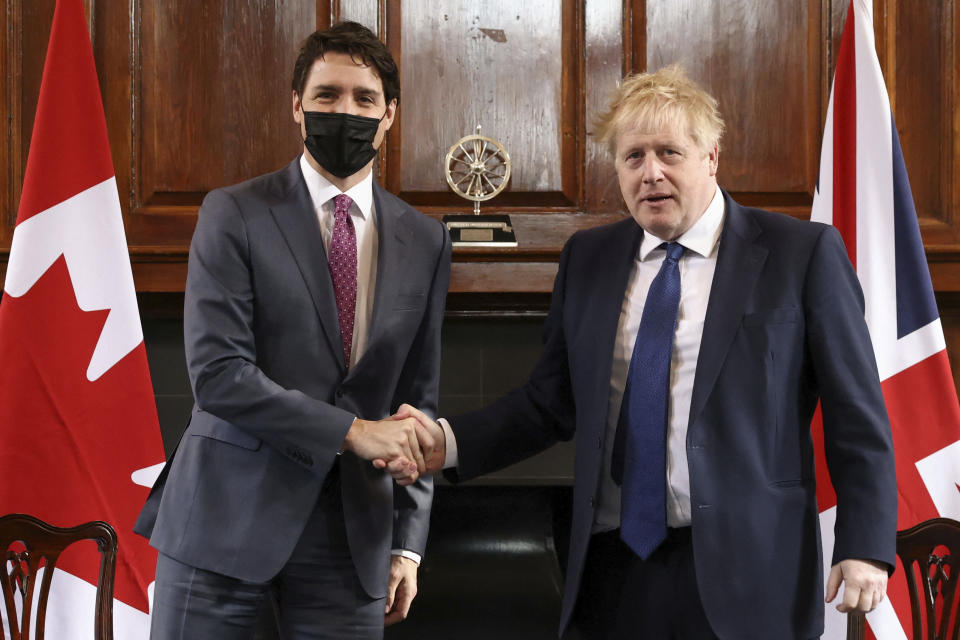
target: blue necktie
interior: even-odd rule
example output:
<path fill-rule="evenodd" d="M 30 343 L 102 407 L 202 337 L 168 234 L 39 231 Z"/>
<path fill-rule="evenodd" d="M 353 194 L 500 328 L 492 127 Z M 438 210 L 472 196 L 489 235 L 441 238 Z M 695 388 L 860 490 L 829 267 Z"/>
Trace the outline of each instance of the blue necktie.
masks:
<path fill-rule="evenodd" d="M 666 537 L 666 432 L 667 428 L 670 366 L 681 290 L 678 262 L 684 251 L 682 244 L 666 243 L 666 258 L 651 285 L 645 302 L 629 369 L 614 446 L 612 475 L 621 485 L 621 538 L 645 561 Z"/>

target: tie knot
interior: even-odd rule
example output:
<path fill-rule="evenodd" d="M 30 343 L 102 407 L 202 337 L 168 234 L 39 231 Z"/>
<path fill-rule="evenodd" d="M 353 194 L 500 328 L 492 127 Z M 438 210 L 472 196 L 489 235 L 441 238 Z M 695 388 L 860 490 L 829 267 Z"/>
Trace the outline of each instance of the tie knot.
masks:
<path fill-rule="evenodd" d="M 685 249 L 682 245 L 676 242 L 665 243 L 666 253 L 666 259 L 669 260 L 678 261 L 682 255 Z"/>
<path fill-rule="evenodd" d="M 347 194 L 340 194 L 334 197 L 335 209 L 335 217 L 341 217 L 346 215 L 349 213 L 349 209 L 353 201 Z"/>

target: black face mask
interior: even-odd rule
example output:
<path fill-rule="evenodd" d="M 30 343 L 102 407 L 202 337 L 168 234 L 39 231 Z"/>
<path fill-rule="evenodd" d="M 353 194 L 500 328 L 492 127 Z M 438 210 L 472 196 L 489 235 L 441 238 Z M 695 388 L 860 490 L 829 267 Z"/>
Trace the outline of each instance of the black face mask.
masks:
<path fill-rule="evenodd" d="M 329 173 L 341 179 L 347 178 L 360 170 L 375 157 L 377 151 L 372 145 L 382 118 L 380 119 L 342 113 L 304 111 L 306 137 L 305 146 L 313 158 Z"/>

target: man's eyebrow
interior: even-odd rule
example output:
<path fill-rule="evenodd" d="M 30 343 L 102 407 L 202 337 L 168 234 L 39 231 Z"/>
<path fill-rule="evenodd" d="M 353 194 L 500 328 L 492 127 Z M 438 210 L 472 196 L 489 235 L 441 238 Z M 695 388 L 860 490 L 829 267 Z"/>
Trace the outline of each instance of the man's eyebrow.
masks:
<path fill-rule="evenodd" d="M 341 91 L 341 86 L 334 84 L 320 84 L 313 87 L 313 93 L 328 92 L 337 92 Z"/>

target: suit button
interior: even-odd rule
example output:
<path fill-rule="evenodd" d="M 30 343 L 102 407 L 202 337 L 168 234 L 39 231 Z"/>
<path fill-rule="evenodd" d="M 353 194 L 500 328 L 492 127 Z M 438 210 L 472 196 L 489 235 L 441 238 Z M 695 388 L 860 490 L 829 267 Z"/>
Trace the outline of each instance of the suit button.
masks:
<path fill-rule="evenodd" d="M 335 394 L 337 398 L 342 398 L 344 394 L 343 390 L 338 388 Z"/>
<path fill-rule="evenodd" d="M 602 449 L 603 443 L 602 438 L 599 438 L 598 436 L 597 443 L 597 447 L 598 449 Z"/>
<path fill-rule="evenodd" d="M 595 507 L 595 498 L 593 497 L 592 496 L 589 500 L 589 504 L 591 508 Z"/>

